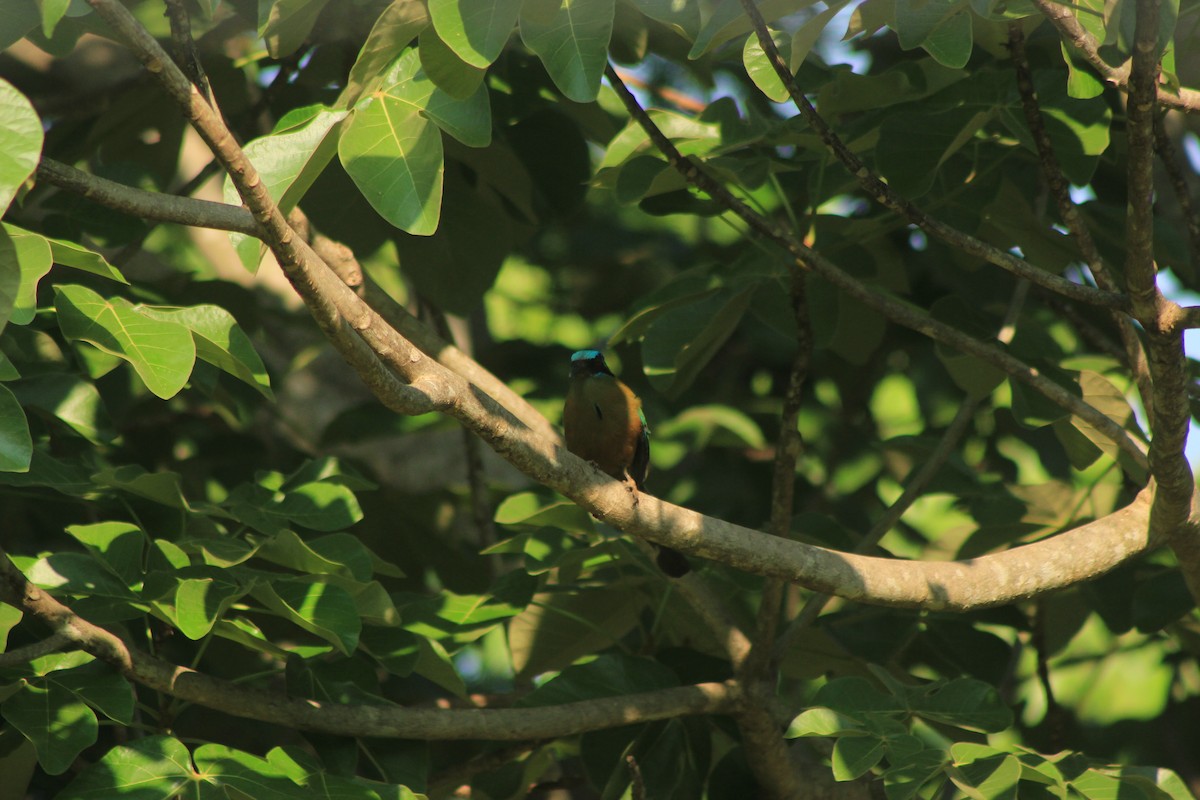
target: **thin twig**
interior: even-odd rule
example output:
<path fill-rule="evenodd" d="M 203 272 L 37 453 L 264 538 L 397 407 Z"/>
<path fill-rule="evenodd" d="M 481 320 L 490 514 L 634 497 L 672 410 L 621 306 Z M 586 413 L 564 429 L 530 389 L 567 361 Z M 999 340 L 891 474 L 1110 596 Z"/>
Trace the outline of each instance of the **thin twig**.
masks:
<path fill-rule="evenodd" d="M 190 21 L 183 0 L 164 0 L 166 8 L 166 15 L 169 21 L 177 63 L 188 78 L 210 104 L 214 103 L 212 91 L 201 61 L 196 43 L 191 34 Z"/>
<path fill-rule="evenodd" d="M 1185 225 L 1188 232 L 1188 241 L 1190 257 L 1193 265 L 1200 266 L 1200 217 L 1195 210 L 1190 191 L 1184 176 L 1184 172 L 1179 162 L 1175 148 L 1167 132 L 1162 115 L 1156 115 L 1154 122 L 1155 150 L 1169 179 Z"/>

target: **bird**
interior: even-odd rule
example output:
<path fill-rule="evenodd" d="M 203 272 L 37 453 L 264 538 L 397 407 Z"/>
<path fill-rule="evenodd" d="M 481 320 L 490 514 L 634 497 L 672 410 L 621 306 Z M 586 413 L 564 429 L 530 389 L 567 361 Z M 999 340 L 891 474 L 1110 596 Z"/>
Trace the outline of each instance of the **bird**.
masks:
<path fill-rule="evenodd" d="M 648 474 L 650 451 L 649 429 L 638 396 L 614 375 L 599 350 L 588 349 L 575 352 L 571 357 L 569 386 L 564 403 L 563 424 L 567 449 L 611 476 L 623 481 L 633 481 L 635 504 Z M 673 549 L 657 545 L 656 563 L 666 575 L 677 578 L 687 574 L 691 567 L 686 557 Z"/>

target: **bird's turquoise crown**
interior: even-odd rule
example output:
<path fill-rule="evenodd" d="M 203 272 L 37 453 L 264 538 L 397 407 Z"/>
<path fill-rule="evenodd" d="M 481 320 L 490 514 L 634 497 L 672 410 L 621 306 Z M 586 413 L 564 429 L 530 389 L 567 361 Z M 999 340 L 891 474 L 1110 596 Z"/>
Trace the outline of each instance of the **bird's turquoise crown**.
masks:
<path fill-rule="evenodd" d="M 592 349 L 578 350 L 571 356 L 571 362 L 591 360 L 601 356 L 600 351 Z"/>

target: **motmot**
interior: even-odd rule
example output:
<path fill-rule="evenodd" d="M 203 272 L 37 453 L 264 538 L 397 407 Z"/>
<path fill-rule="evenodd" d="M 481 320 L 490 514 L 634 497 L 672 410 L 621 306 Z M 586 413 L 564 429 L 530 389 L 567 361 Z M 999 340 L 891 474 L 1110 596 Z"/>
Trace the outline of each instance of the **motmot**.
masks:
<path fill-rule="evenodd" d="M 609 369 L 602 354 L 596 350 L 579 350 L 571 356 L 570 381 L 564 404 L 563 422 L 566 444 L 569 451 L 593 464 L 606 474 L 623 481 L 633 481 L 635 503 L 638 491 L 644 491 L 644 482 L 648 474 L 650 453 L 649 429 L 638 396 Z M 656 564 L 670 577 L 681 577 L 691 570 L 686 556 L 672 549 L 657 546 Z"/>

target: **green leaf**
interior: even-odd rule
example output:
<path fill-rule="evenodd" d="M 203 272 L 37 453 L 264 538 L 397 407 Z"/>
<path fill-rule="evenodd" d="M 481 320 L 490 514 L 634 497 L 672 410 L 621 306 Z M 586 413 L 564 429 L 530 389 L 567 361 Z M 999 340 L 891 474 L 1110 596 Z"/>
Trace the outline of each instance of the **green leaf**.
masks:
<path fill-rule="evenodd" d="M 537 688 L 518 702 L 518 707 L 530 707 L 551 706 L 586 700 L 674 687 L 679 685 L 679 679 L 669 668 L 654 660 L 629 656 L 617 653 L 606 653 L 587 663 L 570 667 Z"/>
<path fill-rule="evenodd" d="M 44 135 L 41 120 L 26 97 L 9 82 L 0 77 L 0 217 L 6 212 L 19 189 L 35 170 L 41 153 Z"/>
<path fill-rule="evenodd" d="M 30 582 L 42 587 L 56 590 L 60 593 L 113 598 L 121 600 L 135 600 L 136 596 L 124 581 L 120 579 L 107 567 L 90 555 L 70 552 L 60 552 L 51 554 L 35 562 L 26 573 Z"/>
<path fill-rule="evenodd" d="M 357 538 L 348 534 L 325 537 L 308 543 L 291 530 L 284 530 L 260 546 L 256 555 L 267 560 L 298 571 L 313 574 L 329 574 L 342 575 L 362 581 L 369 580 L 372 569 L 370 554 Z"/>
<path fill-rule="evenodd" d="M 695 35 L 693 47 L 687 56 L 691 60 L 695 60 L 722 44 L 751 30 L 753 26 L 744 12 L 740 0 L 720 0 L 715 6 L 699 32 Z M 756 4 L 762 17 L 769 22 L 779 19 L 815 5 L 815 0 L 761 0 Z"/>
<path fill-rule="evenodd" d="M 830 737 L 861 733 L 865 731 L 861 723 L 854 718 L 837 712 L 829 708 L 815 707 L 806 710 L 792 720 L 788 727 L 785 736 L 789 738 L 812 736 Z"/>
<path fill-rule="evenodd" d="M 37 0 L 41 8 L 42 29 L 46 38 L 53 37 L 55 29 L 65 14 L 72 0 Z"/>
<path fill-rule="evenodd" d="M 413 280 L 422 296 L 446 312 L 469 315 L 478 308 L 486 292 L 491 288 L 504 261 L 511 251 L 514 237 L 503 201 L 487 184 L 471 186 L 457 169 L 446 175 L 442 216 L 437 232 L 430 236 L 397 235 L 396 242 L 402 271 Z"/>
<path fill-rule="evenodd" d="M 687 0 L 632 0 L 632 5 L 648 17 L 663 23 L 690 41 L 694 41 L 699 33 L 701 22 L 701 5 Z"/>
<path fill-rule="evenodd" d="M 789 93 L 779 78 L 771 61 L 767 57 L 757 36 L 751 35 L 747 39 L 743 49 L 742 58 L 747 74 L 761 92 L 774 102 L 783 104 L 789 97 Z M 771 30 L 771 36 L 782 57 L 790 66 L 792 61 L 791 38 L 782 32 Z"/>
<path fill-rule="evenodd" d="M 5 14 L 0 15 L 0 50 L 5 50 L 22 38 L 37 26 L 40 18 L 40 12 L 36 0 L 13 0 L 5 5 Z"/>
<path fill-rule="evenodd" d="M 343 589 L 335 585 L 299 579 L 285 579 L 257 584 L 250 593 L 271 610 L 309 632 L 334 645 L 343 655 L 349 655 L 356 648 L 362 622 L 352 597 Z"/>
<path fill-rule="evenodd" d="M 56 683 L 112 720 L 125 724 L 132 723 L 134 708 L 133 686 L 112 667 L 106 663 L 94 660 L 80 666 L 52 671 L 45 676 L 47 684 Z"/>
<path fill-rule="evenodd" d="M 32 321 L 36 312 L 36 293 L 39 281 L 47 274 L 53 265 L 50 246 L 44 238 L 4 222 L 0 227 L 0 274 L 6 275 L 0 285 L 0 303 L 4 304 L 0 309 L 0 331 L 9 320 L 19 325 L 25 325 Z M 17 279 L 16 286 L 12 285 L 13 277 Z"/>
<path fill-rule="evenodd" d="M 451 659 L 444 647 L 439 642 L 423 638 L 418 638 L 419 653 L 413 671 L 459 697 L 466 697 L 467 691 L 465 684 L 455 668 Z"/>
<path fill-rule="evenodd" d="M 4 718 L 32 742 L 37 751 L 39 763 L 48 774 L 57 775 L 66 771 L 83 750 L 95 743 L 99 731 L 95 712 L 57 681 L 47 681 L 42 685 L 26 682 L 22 690 L 6 700 L 2 708 Z"/>
<path fill-rule="evenodd" d="M 181 476 L 175 472 L 164 471 L 152 473 L 135 464 L 127 464 L 122 466 L 103 470 L 92 475 L 91 480 L 96 484 L 109 487 L 151 500 L 166 506 L 188 511 L 192 510 L 182 492 Z"/>
<path fill-rule="evenodd" d="M 966 729 L 992 733 L 1004 730 L 1012 724 L 1012 712 L 1000 697 L 995 687 L 981 681 L 969 678 L 960 678 L 946 682 L 938 682 L 909 690 L 908 701 L 913 712 L 931 720 Z"/>
<path fill-rule="evenodd" d="M 279 59 L 292 53 L 302 45 L 309 35 L 319 15 L 329 0 L 275 0 L 271 5 L 270 10 L 259 30 L 260 37 L 265 41 L 268 51 L 273 58 Z"/>
<path fill-rule="evenodd" d="M 85 546 L 93 555 L 109 567 L 129 587 L 141 582 L 143 560 L 148 538 L 141 529 L 131 523 L 116 521 L 67 526 L 66 531 Z"/>
<path fill-rule="evenodd" d="M 249 142 L 244 149 L 270 195 L 285 214 L 295 207 L 336 153 L 339 125 L 349 112 L 342 110 L 333 110 L 318 104 L 294 109 L 281 119 L 272 133 Z M 237 232 L 228 234 L 245 267 L 252 271 L 257 268 L 261 243 L 258 239 Z M 240 206 L 241 199 L 229 178 L 224 182 L 223 195 L 225 202 Z"/>
<path fill-rule="evenodd" d="M 434 29 L 428 27 L 420 34 L 418 47 L 422 69 L 435 85 L 457 99 L 466 99 L 472 96 L 479 88 L 486 73 L 483 69 L 471 65 L 463 60 L 442 40 Z"/>
<path fill-rule="evenodd" d="M 27 419 L 18 399 L 6 386 L 0 383 L 0 472 L 19 472 L 24 473 L 29 471 L 33 455 L 33 445 Z"/>
<path fill-rule="evenodd" d="M 381 94 L 361 100 L 339 141 L 339 158 L 347 173 L 373 208 L 392 225 L 414 235 L 426 236 L 435 232 L 440 218 L 443 176 L 443 152 L 440 132 L 419 111 Z"/>
<path fill-rule="evenodd" d="M 530 606 L 509 623 L 509 637 L 513 667 L 518 676 L 531 676 L 553 669 L 562 669 L 579 657 L 610 646 L 619 640 L 636 622 L 638 616 L 647 603 L 647 598 L 637 591 L 638 581 L 626 578 L 602 588 L 537 594 Z"/>
<path fill-rule="evenodd" d="M 185 327 L 174 323 L 160 321 L 139 313 L 138 308 L 123 298 L 105 298 L 82 285 L 55 286 L 57 312 L 60 327 L 67 338 L 85 341 L 108 353 L 128 361 L 151 392 L 163 399 L 171 398 L 183 388 L 191 373 L 196 353 L 191 334 Z"/>
<path fill-rule="evenodd" d="M 599 93 L 600 83 L 607 61 L 608 47 L 612 34 L 615 11 L 615 0 L 590 0 L 584 3 L 567 0 L 525 0 L 520 10 L 520 29 L 522 40 L 541 60 L 558 89 L 571 100 L 582 103 L 594 101 Z"/>
<path fill-rule="evenodd" d="M 700 405 L 691 407 L 673 419 L 656 425 L 654 433 L 656 437 L 664 439 L 689 435 L 693 437 L 692 442 L 693 449 L 699 450 L 710 446 L 727 446 L 763 449 L 767 443 L 761 429 L 751 417 L 731 407 L 719 405 Z"/>
<path fill-rule="evenodd" d="M 145 306 L 139 309 L 140 313 L 153 319 L 179 324 L 191 331 L 198 357 L 250 385 L 269 399 L 273 397 L 265 367 L 249 338 L 238 325 L 233 316 L 223 308 L 212 304 L 180 308 L 155 307 Z"/>
<path fill-rule="evenodd" d="M 429 14 L 440 39 L 466 63 L 484 69 L 496 60 L 511 35 L 522 5 L 522 0 L 429 0 Z"/>
<path fill-rule="evenodd" d="M 885 119 L 880 130 L 880 140 L 876 152 L 877 166 L 882 174 L 897 191 L 910 198 L 916 198 L 928 192 L 934 184 L 939 169 L 975 136 L 993 116 L 992 110 L 973 107 L 961 107 L 934 114 L 923 111 L 905 111 L 892 114 Z"/>
<path fill-rule="evenodd" d="M 424 0 L 393 0 L 379 16 L 366 39 L 351 70 L 346 86 L 336 104 L 336 108 L 352 108 L 363 95 L 373 93 L 382 83 L 386 68 L 429 24 L 429 15 Z"/>
<path fill-rule="evenodd" d="M 735 291 L 723 291 L 696 302 L 669 309 L 655 319 L 646 331 L 642 352 L 645 373 L 652 385 L 670 396 L 676 396 L 689 387 L 736 329 L 749 306 L 755 287 Z"/>
<path fill-rule="evenodd" d="M 896 0 L 894 27 L 902 48 L 907 50 L 919 46 L 926 50 L 939 64 L 955 69 L 960 69 L 966 65 L 973 49 L 972 16 L 968 1 L 959 0 Z"/>
<path fill-rule="evenodd" d="M 75 375 L 64 373 L 44 373 L 30 376 L 12 384 L 14 393 L 24 407 L 39 409 L 54 416 L 93 444 L 108 443 L 115 436 L 101 397 L 94 384 Z"/>
<path fill-rule="evenodd" d="M 131 800 L 158 800 L 179 796 L 194 779 L 188 749 L 176 739 L 166 736 L 153 735 L 134 740 L 131 744 L 114 746 L 98 761 L 84 769 L 58 796 L 58 800 L 109 800 L 117 796 Z"/>
<path fill-rule="evenodd" d="M 502 525 L 535 528 L 548 526 L 570 531 L 590 531 L 593 527 L 590 515 L 573 502 L 565 501 L 552 501 L 547 503 L 541 495 L 533 492 L 522 492 L 506 497 L 497 508 L 494 517 L 495 522 Z"/>
<path fill-rule="evenodd" d="M 838 738 L 835 742 L 831 759 L 831 764 L 835 780 L 844 781 L 857 779 L 881 761 L 884 755 L 884 745 L 882 741 L 873 737 L 859 737 L 850 736 Z"/>
<path fill-rule="evenodd" d="M 971 743 L 957 742 L 949 748 L 954 762 L 948 772 L 950 778 L 966 795 L 974 800 L 1015 800 L 1018 796 L 1018 785 L 1022 772 L 1021 764 L 1015 756 L 989 747 Z"/>
<path fill-rule="evenodd" d="M 246 588 L 228 578 L 225 571 L 210 567 L 193 567 L 179 577 L 173 598 L 173 620 L 181 632 L 190 639 L 197 640 L 207 635 L 234 602 L 246 594 Z"/>

